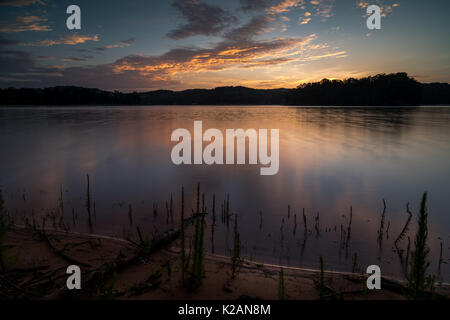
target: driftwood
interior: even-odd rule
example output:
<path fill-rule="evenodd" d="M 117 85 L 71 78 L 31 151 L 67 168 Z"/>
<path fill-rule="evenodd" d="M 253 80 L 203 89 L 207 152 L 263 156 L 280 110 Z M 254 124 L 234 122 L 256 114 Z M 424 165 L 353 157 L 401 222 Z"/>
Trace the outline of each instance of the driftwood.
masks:
<path fill-rule="evenodd" d="M 52 243 L 48 236 L 44 233 L 41 234 L 41 235 L 46 242 L 53 251 L 60 257 L 66 261 L 72 264 L 82 266 L 89 268 L 92 267 L 91 265 L 84 263 L 68 256 L 63 253 L 62 251 L 57 249 Z"/>
<path fill-rule="evenodd" d="M 156 251 L 177 239 L 181 233 L 181 229 L 170 229 L 152 240 L 150 243 L 143 242 L 138 248 L 137 253 L 129 257 L 127 257 L 122 254 L 112 261 L 106 263 L 96 269 L 90 271 L 85 275 L 83 276 L 81 286 L 84 292 L 89 292 L 96 288 L 96 284 L 107 281 L 115 272 L 120 272 L 130 266 L 140 262 L 142 257 L 147 257 Z M 47 299 L 70 298 L 72 292 L 65 288 L 62 288 L 44 298 Z M 197 215 L 195 215 L 183 221 L 185 225 L 192 223 Z"/>

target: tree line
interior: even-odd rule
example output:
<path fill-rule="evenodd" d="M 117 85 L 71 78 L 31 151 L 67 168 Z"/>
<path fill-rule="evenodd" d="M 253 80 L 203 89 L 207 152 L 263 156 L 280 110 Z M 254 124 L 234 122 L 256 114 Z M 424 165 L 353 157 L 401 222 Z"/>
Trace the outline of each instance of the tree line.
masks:
<path fill-rule="evenodd" d="M 343 80 L 334 80 L 324 79 L 318 82 L 304 83 L 293 89 L 253 89 L 240 86 L 232 87 L 220 87 L 212 89 L 193 89 L 181 91 L 160 90 L 145 92 L 137 92 L 125 93 L 117 91 L 110 92 L 94 88 L 87 88 L 72 86 L 61 86 L 45 88 L 10 88 L 0 89 L 0 105 L 287 105 L 310 106 L 402 106 L 429 105 L 441 105 L 450 104 L 450 85 L 446 83 L 421 83 L 404 73 L 380 74 L 359 79 L 351 78 Z"/>

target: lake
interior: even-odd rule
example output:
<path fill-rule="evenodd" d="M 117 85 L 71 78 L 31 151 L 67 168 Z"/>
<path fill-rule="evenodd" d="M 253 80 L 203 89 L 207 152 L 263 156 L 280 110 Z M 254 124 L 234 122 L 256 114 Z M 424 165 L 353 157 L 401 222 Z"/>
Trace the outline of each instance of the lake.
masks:
<path fill-rule="evenodd" d="M 0 161 L 0 181 L 6 206 L 18 224 L 23 224 L 33 216 L 40 224 L 43 217 L 59 210 L 72 230 L 125 237 L 129 235 L 135 236 L 135 225 L 147 233 L 158 233 L 172 227 L 172 221 L 167 219 L 166 206 L 172 194 L 175 224 L 179 223 L 181 185 L 185 188 L 187 214 L 196 206 L 196 186 L 199 181 L 208 214 L 205 242 L 208 252 L 229 256 L 233 246 L 233 219 L 228 225 L 221 220 L 223 202 L 229 197 L 230 213 L 238 217 L 242 256 L 255 261 L 299 267 L 319 268 L 319 257 L 323 256 L 326 269 L 344 271 L 361 270 L 372 264 L 380 265 L 383 275 L 403 278 L 403 268 L 393 244 L 407 220 L 407 202 L 413 215 L 407 236 L 397 244 L 405 256 L 409 235 L 412 251 L 420 202 L 424 190 L 428 192 L 430 265 L 429 272 L 437 275 L 441 242 L 443 263 L 440 269 L 440 281 L 450 281 L 450 231 L 450 107 L 390 108 L 349 108 L 254 106 L 140 106 L 136 107 L 12 107 L 0 108 L 0 143 L 2 150 Z M 178 128 L 193 129 L 193 120 L 203 120 L 203 128 L 233 129 L 266 128 L 279 129 L 279 173 L 272 176 L 261 176 L 259 165 L 173 165 L 170 152 L 175 143 L 170 140 L 171 132 Z M 86 206 L 86 174 L 90 177 L 91 202 L 95 209 L 94 225 L 89 228 Z M 383 198 L 386 203 L 381 245 L 378 239 L 383 210 Z M 216 221 L 213 232 L 211 208 L 213 194 L 216 200 L 215 209 Z M 129 204 L 132 208 L 133 226 L 129 220 Z M 350 227 L 350 206 L 353 212 Z M 305 231 L 303 211 L 306 219 Z"/>

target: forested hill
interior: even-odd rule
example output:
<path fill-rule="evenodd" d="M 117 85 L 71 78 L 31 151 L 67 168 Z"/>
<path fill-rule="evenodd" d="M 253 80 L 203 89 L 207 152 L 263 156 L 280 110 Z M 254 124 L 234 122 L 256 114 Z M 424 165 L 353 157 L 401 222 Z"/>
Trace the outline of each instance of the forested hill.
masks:
<path fill-rule="evenodd" d="M 61 86 L 46 88 L 12 88 L 0 89 L 0 105 L 300 105 L 315 106 L 319 105 L 328 106 L 398 106 L 431 105 L 450 105 L 450 85 L 446 83 L 421 84 L 403 72 L 395 74 L 383 74 L 359 79 L 333 80 L 325 79 L 319 82 L 303 84 L 294 89 L 254 89 L 243 87 L 221 87 L 213 89 L 195 89 L 180 91 L 161 90 L 146 92 L 121 93 L 117 91 L 111 92 L 97 89 L 69 86 Z"/>

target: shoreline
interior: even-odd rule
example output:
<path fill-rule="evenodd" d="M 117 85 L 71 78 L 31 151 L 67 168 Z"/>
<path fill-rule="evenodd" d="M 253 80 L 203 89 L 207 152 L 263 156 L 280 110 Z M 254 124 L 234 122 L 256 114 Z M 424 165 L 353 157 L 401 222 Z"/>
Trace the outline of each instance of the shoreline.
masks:
<path fill-rule="evenodd" d="M 278 300 L 279 269 L 283 267 L 287 298 L 291 300 L 314 300 L 318 298 L 317 280 L 320 270 L 259 263 L 243 259 L 235 280 L 231 276 L 231 258 L 220 255 L 204 254 L 205 272 L 202 286 L 192 293 L 181 285 L 180 250 L 178 239 L 158 249 L 147 257 L 136 255 L 136 247 L 128 240 L 106 236 L 45 229 L 47 244 L 41 233 L 24 227 L 16 226 L 7 232 L 6 241 L 6 255 L 9 259 L 9 267 L 3 275 L 0 272 L 0 280 L 7 281 L 10 286 L 9 294 L 28 299 L 47 299 L 56 300 L 68 295 L 76 294 L 78 299 L 120 299 L 181 300 L 232 300 L 246 298 L 269 300 Z M 382 277 L 382 290 L 367 291 L 363 287 L 366 278 L 360 274 L 335 271 L 324 271 L 326 295 L 327 299 L 363 299 L 400 300 L 405 298 L 401 293 L 405 284 L 395 279 Z M 69 292 L 65 287 L 65 269 L 70 264 L 67 259 L 81 263 L 82 276 L 94 279 L 79 292 Z M 447 283 L 435 286 L 440 298 L 450 297 L 450 288 Z M 107 279 L 102 276 L 107 274 L 105 265 L 111 266 L 111 262 L 115 268 Z M 101 283 L 94 278 L 101 269 Z M 51 283 L 53 288 L 49 289 Z"/>

